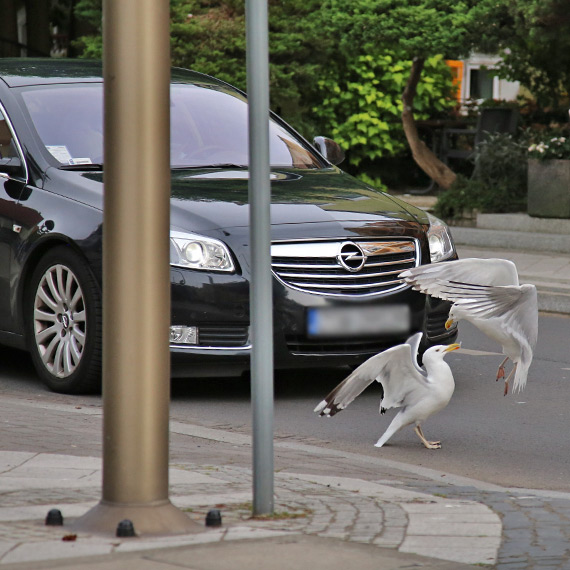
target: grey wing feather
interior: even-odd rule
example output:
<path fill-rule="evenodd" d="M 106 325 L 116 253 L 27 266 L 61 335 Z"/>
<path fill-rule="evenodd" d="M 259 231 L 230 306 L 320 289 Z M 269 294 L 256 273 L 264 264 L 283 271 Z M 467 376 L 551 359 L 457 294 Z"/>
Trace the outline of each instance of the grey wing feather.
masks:
<path fill-rule="evenodd" d="M 418 372 L 424 374 L 423 369 L 419 365 L 417 359 L 420 345 L 423 334 L 422 332 L 418 332 L 410 337 L 405 341 L 405 344 L 409 344 L 411 348 L 412 361 Z"/>
<path fill-rule="evenodd" d="M 443 295 L 443 289 L 446 283 L 454 281 L 474 284 L 502 286 L 519 284 L 518 277 L 515 264 L 509 260 L 497 259 L 466 258 L 464 259 L 421 266 L 407 270 L 398 275 L 415 289 L 439 298 L 446 299 Z"/>
<path fill-rule="evenodd" d="M 536 287 L 531 284 L 525 284 L 521 286 L 507 286 L 493 287 L 456 283 L 450 283 L 446 290 L 446 297 L 450 300 L 465 314 L 477 319 L 487 319 L 496 318 L 503 319 L 505 326 L 510 328 L 514 333 L 522 334 L 532 348 L 536 345 L 538 330 L 538 312 Z"/>
<path fill-rule="evenodd" d="M 382 383 L 384 390 L 384 399 L 388 404 L 383 406 L 387 408 L 395 406 L 409 387 L 409 376 L 413 377 L 415 383 L 425 383 L 425 379 L 414 367 L 411 356 L 411 346 L 407 344 L 401 344 L 386 350 L 372 357 L 357 368 L 319 403 L 314 411 L 322 416 L 332 416 L 345 408 L 375 380 Z"/>

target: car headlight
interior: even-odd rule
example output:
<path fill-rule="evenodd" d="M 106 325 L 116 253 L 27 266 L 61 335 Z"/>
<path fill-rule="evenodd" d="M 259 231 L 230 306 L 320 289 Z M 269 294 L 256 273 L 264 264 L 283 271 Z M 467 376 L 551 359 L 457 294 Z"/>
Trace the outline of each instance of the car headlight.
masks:
<path fill-rule="evenodd" d="M 170 231 L 170 265 L 199 270 L 233 272 L 235 269 L 229 250 L 223 242 L 207 237 L 189 233 L 174 231 Z"/>
<path fill-rule="evenodd" d="M 428 217 L 430 225 L 427 233 L 429 244 L 431 263 L 442 261 L 448 258 L 454 254 L 455 250 L 454 244 L 448 227 L 443 221 L 428 213 Z"/>

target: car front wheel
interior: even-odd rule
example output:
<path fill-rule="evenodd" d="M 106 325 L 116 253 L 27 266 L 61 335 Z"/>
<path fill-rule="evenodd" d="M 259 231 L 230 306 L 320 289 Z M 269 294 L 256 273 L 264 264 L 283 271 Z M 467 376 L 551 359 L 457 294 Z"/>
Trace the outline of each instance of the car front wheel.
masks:
<path fill-rule="evenodd" d="M 102 318 L 100 290 L 86 262 L 68 246 L 59 246 L 47 252 L 33 272 L 25 303 L 27 338 L 34 365 L 42 381 L 53 391 L 65 393 L 85 393 L 99 390 L 101 383 L 101 370 Z"/>

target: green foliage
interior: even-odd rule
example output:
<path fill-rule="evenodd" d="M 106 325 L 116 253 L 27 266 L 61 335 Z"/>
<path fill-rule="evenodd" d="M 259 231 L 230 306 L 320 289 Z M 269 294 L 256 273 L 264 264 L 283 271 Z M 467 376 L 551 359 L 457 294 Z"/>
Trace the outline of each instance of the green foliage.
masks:
<path fill-rule="evenodd" d="M 72 42 L 73 48 L 79 53 L 81 58 L 88 58 L 101 59 L 103 51 L 102 28 L 102 0 L 78 0 L 74 7 L 74 13 L 77 18 L 86 22 L 97 32 L 92 35 L 82 36 Z"/>
<path fill-rule="evenodd" d="M 541 107 L 556 107 L 562 104 L 567 107 L 568 95 L 570 88 L 570 22 L 567 0 L 510 0 L 507 4 L 512 23 L 505 38 L 505 44 L 508 48 L 503 55 L 504 63 L 500 71 L 503 76 L 519 81 L 528 88 Z"/>
<path fill-rule="evenodd" d="M 436 215 L 447 220 L 463 218 L 465 212 L 474 211 L 500 213 L 525 211 L 527 195 L 527 143 L 525 139 L 517 139 L 509 134 L 499 133 L 490 135 L 487 139 L 478 145 L 474 173 L 471 179 L 460 176 L 450 189 L 441 192 L 435 210 Z"/>
<path fill-rule="evenodd" d="M 501 42 L 504 27 L 510 24 L 505 2 L 493 0 L 459 0 L 455 2 L 440 0 L 360 0 L 352 3 L 341 0 L 325 0 L 320 11 L 323 26 L 334 34 L 342 49 L 353 51 L 355 45 L 372 42 L 386 46 L 394 46 L 409 59 L 416 57 L 425 58 L 440 54 L 457 59 L 470 53 L 473 49 L 494 50 Z"/>
<path fill-rule="evenodd" d="M 411 68 L 411 61 L 402 60 L 393 50 L 374 51 L 371 45 L 362 50 L 370 52 L 347 63 L 346 68 L 329 68 L 326 78 L 320 79 L 318 83 L 320 97 L 313 110 L 314 115 L 323 131 L 331 135 L 347 152 L 347 164 L 356 168 L 364 159 L 372 160 L 386 156 L 393 156 L 404 151 L 406 146 L 401 120 L 402 106 L 401 95 Z M 453 104 L 451 97 L 451 75 L 441 55 L 427 59 L 423 77 L 418 86 L 415 104 L 416 118 L 423 119 L 450 108 Z"/>
<path fill-rule="evenodd" d="M 246 84 L 245 55 L 246 51 L 245 36 L 245 15 L 243 2 L 223 1 L 202 2 L 198 0 L 172 0 L 171 5 L 171 54 L 173 65 L 181 67 L 191 68 L 227 81 L 245 90 Z"/>

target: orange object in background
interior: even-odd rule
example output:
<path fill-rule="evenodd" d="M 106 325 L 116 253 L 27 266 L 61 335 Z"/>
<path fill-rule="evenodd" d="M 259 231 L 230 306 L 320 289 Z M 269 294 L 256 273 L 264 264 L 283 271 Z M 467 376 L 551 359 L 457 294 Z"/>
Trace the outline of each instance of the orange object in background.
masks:
<path fill-rule="evenodd" d="M 445 63 L 450 67 L 452 74 L 452 83 L 456 90 L 455 95 L 456 98 L 459 103 L 461 102 L 461 92 L 464 66 L 464 62 L 460 60 L 445 60 Z"/>

